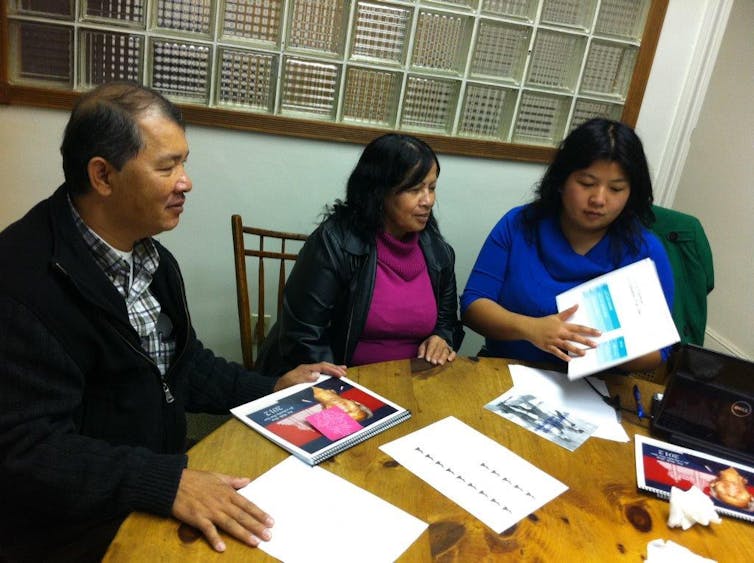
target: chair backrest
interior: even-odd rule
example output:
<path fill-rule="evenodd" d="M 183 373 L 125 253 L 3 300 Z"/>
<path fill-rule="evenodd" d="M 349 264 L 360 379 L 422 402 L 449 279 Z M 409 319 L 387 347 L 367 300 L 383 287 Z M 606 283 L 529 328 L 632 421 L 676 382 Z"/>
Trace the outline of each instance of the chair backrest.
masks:
<path fill-rule="evenodd" d="M 283 301 L 283 292 L 288 272 L 285 262 L 295 262 L 303 242 L 308 238 L 305 234 L 283 232 L 253 227 L 244 225 L 240 215 L 234 214 L 231 218 L 231 223 L 235 263 L 236 282 L 240 333 L 244 367 L 252 370 L 265 336 L 265 285 L 266 280 L 265 267 L 265 260 L 273 262 L 272 278 L 275 274 L 275 266 L 277 266 L 277 275 L 276 288 L 277 292 L 276 313 L 279 316 Z M 248 271 L 252 272 L 255 263 L 257 274 L 257 290 L 256 311 L 252 306 L 249 289 Z M 248 258 L 256 259 L 247 263 Z"/>
<path fill-rule="evenodd" d="M 703 346 L 707 319 L 707 296 L 714 287 L 714 272 L 712 251 L 705 232 L 699 220 L 695 217 L 678 211 L 653 205 L 653 210 L 656 220 L 651 229 L 660 239 L 667 252 L 673 271 L 675 286 L 675 296 L 672 314 L 681 338 L 681 342 Z"/>

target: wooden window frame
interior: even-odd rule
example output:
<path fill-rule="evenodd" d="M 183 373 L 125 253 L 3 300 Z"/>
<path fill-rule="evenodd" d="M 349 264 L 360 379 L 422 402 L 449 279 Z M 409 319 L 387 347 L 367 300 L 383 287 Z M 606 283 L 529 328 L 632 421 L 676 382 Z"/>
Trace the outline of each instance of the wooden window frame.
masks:
<path fill-rule="evenodd" d="M 374 138 L 391 130 L 390 129 L 241 111 L 182 103 L 176 103 L 182 110 L 186 123 L 222 128 L 336 142 L 366 144 Z M 7 1 L 2 1 L 0 13 L 0 104 L 70 110 L 77 98 L 81 95 L 81 91 L 12 84 L 9 80 L 9 31 Z M 438 153 L 506 160 L 541 163 L 549 162 L 557 149 L 553 147 L 510 143 L 498 141 L 406 131 L 427 141 Z M 654 58 L 669 0 L 651 0 L 632 76 L 620 120 L 633 128 L 636 123 Z"/>

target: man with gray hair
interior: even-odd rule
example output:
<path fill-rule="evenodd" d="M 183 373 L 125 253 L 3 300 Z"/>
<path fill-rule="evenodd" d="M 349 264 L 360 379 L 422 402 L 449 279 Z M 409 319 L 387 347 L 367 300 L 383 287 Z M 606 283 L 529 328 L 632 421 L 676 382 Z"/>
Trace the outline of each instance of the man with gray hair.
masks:
<path fill-rule="evenodd" d="M 108 83 L 82 96 L 74 108 L 61 145 L 65 183 L 0 235 L 0 444 L 0 560 L 99 560 L 126 514 L 134 510 L 174 517 L 199 529 L 217 552 L 225 549 L 220 530 L 252 546 L 270 537 L 271 517 L 235 491 L 250 479 L 187 469 L 185 412 L 225 413 L 234 406 L 296 383 L 315 380 L 319 371 L 341 377 L 346 368 L 325 363 L 300 366 L 277 379 L 250 372 L 215 355 L 198 341 L 190 320 L 182 277 L 176 259 L 152 237 L 177 226 L 192 184 L 184 166 L 189 152 L 180 110 L 159 93 L 131 82 Z"/>

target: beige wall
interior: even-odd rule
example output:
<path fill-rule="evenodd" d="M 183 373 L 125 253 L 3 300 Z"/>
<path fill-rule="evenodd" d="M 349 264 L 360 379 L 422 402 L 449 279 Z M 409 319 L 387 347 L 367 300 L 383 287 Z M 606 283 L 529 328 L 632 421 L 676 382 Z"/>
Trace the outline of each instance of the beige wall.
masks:
<path fill-rule="evenodd" d="M 700 217 L 712 246 L 715 265 L 716 285 L 708 300 L 709 309 L 708 330 L 705 346 L 730 351 L 754 359 L 754 0 L 735 0 L 731 12 L 696 128 L 691 137 L 689 151 L 672 207 Z"/>

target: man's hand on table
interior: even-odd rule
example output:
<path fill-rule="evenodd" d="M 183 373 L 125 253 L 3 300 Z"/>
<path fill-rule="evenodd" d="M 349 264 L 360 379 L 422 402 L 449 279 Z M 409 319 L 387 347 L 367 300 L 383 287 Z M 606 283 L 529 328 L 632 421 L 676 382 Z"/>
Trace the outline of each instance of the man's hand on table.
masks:
<path fill-rule="evenodd" d="M 171 511 L 175 518 L 198 529 L 217 552 L 225 551 L 226 546 L 218 532 L 218 528 L 244 543 L 253 547 L 257 546 L 261 540 L 268 541 L 271 536 L 269 529 L 274 523 L 271 517 L 236 491 L 250 483 L 250 478 L 233 477 L 221 474 L 188 469 L 183 470 L 176 497 Z"/>
<path fill-rule="evenodd" d="M 336 377 L 341 377 L 346 375 L 346 366 L 342 365 L 338 366 L 328 362 L 321 362 L 314 364 L 303 364 L 281 376 L 276 383 L 274 387 L 275 392 L 293 385 L 301 383 L 310 383 L 316 381 L 320 374 L 330 375 Z"/>

